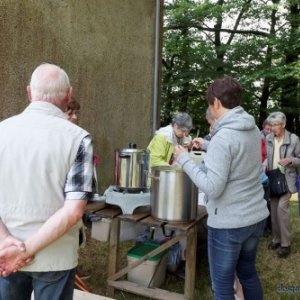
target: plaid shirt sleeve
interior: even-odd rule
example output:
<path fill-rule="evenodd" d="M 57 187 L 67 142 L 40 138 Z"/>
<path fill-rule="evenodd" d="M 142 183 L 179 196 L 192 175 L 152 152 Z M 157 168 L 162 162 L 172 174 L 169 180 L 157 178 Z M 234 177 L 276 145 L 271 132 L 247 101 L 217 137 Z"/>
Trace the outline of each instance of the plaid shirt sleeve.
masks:
<path fill-rule="evenodd" d="M 90 200 L 93 198 L 93 194 L 97 192 L 96 181 L 94 175 L 93 152 L 93 144 L 92 139 L 90 135 L 87 135 L 82 141 L 79 147 L 74 163 L 73 163 L 67 176 L 66 182 L 64 190 L 66 200 Z"/>

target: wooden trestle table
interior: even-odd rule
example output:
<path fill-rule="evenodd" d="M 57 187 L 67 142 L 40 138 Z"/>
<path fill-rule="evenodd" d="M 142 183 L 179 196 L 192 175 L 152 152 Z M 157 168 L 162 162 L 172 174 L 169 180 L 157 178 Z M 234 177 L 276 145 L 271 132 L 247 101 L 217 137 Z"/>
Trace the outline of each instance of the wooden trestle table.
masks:
<path fill-rule="evenodd" d="M 198 226 L 207 215 L 205 206 L 198 207 L 198 215 L 196 219 L 188 223 L 173 223 L 164 222 L 154 219 L 149 213 L 123 214 L 120 208 L 116 206 L 112 206 L 98 211 L 96 214 L 101 217 L 111 219 L 111 225 L 109 251 L 108 282 L 108 296 L 112 297 L 116 289 L 127 291 L 131 293 L 148 297 L 152 299 L 179 300 L 187 299 L 194 300 L 195 288 L 196 262 L 197 234 L 197 230 Z M 129 271 L 178 242 L 183 238 L 187 238 L 187 243 L 185 275 L 184 294 L 176 293 L 158 288 L 148 287 L 122 279 Z M 163 227 L 167 230 L 173 230 L 178 234 L 157 248 L 139 259 L 133 262 L 118 272 L 118 259 L 120 239 L 120 220 L 127 222 L 133 222 L 152 227 Z"/>

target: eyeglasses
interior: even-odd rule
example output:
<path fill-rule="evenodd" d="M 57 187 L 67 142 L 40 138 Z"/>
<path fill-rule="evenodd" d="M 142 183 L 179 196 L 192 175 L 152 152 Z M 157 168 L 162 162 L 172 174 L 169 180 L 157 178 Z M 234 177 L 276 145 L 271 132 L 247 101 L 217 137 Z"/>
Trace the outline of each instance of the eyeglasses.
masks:
<path fill-rule="evenodd" d="M 280 126 L 282 124 L 271 124 L 270 126 L 271 128 Z"/>

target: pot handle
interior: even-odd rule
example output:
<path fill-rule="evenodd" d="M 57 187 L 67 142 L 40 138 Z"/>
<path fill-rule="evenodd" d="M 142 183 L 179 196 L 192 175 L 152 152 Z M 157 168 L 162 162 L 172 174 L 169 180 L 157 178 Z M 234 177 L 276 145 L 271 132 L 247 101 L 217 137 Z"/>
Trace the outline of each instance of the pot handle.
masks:
<path fill-rule="evenodd" d="M 157 177 L 155 176 L 150 172 L 146 170 L 144 172 L 146 173 L 148 177 L 153 178 L 155 180 L 160 180 L 160 177 Z"/>
<path fill-rule="evenodd" d="M 153 240 L 154 235 L 155 231 L 155 227 L 150 227 L 150 231 L 149 234 L 148 239 Z"/>
<path fill-rule="evenodd" d="M 170 234 L 167 235 L 165 231 L 165 225 L 164 224 L 160 227 L 162 227 L 162 231 L 164 236 L 167 238 L 172 238 L 175 232 L 173 231 L 175 230 L 171 230 Z"/>
<path fill-rule="evenodd" d="M 119 158 L 130 158 L 132 156 L 128 155 L 121 155 L 120 153 Z"/>

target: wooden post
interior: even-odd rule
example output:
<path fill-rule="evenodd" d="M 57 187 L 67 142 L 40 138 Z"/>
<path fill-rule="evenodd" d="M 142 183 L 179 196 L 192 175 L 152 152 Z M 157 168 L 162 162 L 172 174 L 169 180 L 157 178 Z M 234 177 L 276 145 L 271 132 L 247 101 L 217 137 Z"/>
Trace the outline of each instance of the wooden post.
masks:
<path fill-rule="evenodd" d="M 118 258 L 119 246 L 120 226 L 120 220 L 117 218 L 113 218 L 111 221 L 110 239 L 109 250 L 110 251 L 109 256 L 108 278 L 109 278 L 117 272 L 118 268 Z M 113 296 L 114 294 L 115 288 L 111 286 L 108 285 L 107 290 L 108 296 Z"/>
<path fill-rule="evenodd" d="M 197 239 L 197 226 L 194 226 L 188 231 L 187 236 L 186 257 L 185 276 L 185 280 L 184 295 L 185 299 L 192 300 L 194 300 L 195 292 L 195 285 L 196 265 L 196 261 Z"/>

